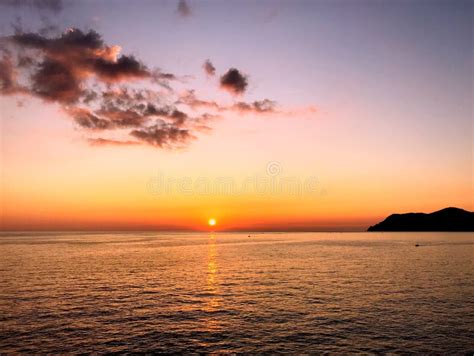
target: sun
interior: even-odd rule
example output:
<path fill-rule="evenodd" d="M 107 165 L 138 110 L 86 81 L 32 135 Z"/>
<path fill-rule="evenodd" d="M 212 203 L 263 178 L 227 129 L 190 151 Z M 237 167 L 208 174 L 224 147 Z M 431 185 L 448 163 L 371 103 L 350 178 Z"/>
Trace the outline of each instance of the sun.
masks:
<path fill-rule="evenodd" d="M 212 218 L 211 217 L 208 221 L 208 225 L 211 226 L 215 226 L 217 223 L 216 219 Z"/>

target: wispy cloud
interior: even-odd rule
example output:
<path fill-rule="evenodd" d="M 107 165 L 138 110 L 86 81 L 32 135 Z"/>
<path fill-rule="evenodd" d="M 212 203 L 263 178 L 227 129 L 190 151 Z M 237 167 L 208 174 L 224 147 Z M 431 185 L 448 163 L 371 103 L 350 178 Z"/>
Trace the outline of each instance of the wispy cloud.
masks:
<path fill-rule="evenodd" d="M 208 58 L 204 63 L 203 66 L 203 68 L 206 74 L 210 76 L 214 76 L 216 72 L 216 69 L 212 63 Z"/>
<path fill-rule="evenodd" d="M 185 17 L 191 16 L 192 12 L 192 11 L 186 0 L 179 0 L 177 7 L 177 12 L 180 16 Z"/>
<path fill-rule="evenodd" d="M 127 146 L 136 145 L 140 144 L 140 142 L 134 141 L 122 141 L 118 140 L 99 138 L 101 137 L 97 138 L 91 138 L 87 139 L 90 145 L 93 146 Z"/>

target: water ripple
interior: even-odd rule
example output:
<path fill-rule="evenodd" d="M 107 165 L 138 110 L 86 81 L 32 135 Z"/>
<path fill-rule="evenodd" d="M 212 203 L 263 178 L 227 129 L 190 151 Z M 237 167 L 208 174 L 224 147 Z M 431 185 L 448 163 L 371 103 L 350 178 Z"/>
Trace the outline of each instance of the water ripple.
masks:
<path fill-rule="evenodd" d="M 156 352 L 175 353 L 403 353 L 468 354 L 473 352 L 474 316 L 474 234 L 429 233 L 355 234 L 308 233 L 303 234 L 215 234 L 148 233 L 1 233 L 0 241 L 0 353 Z M 417 242 L 424 248 L 413 248 Z"/>

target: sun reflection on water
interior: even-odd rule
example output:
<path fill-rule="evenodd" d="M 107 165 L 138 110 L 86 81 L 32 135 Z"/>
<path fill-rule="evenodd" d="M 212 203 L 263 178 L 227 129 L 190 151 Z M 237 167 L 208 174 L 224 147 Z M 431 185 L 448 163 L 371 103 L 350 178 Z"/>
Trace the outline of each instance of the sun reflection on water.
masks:
<path fill-rule="evenodd" d="M 214 234 L 210 234 L 208 241 L 207 270 L 207 291 L 208 297 L 205 305 L 203 309 L 208 315 L 205 322 L 207 331 L 216 331 L 221 329 L 220 323 L 215 314 L 217 311 L 221 310 L 222 299 L 220 295 L 220 291 L 218 277 L 218 265 L 217 261 L 218 255 L 216 237 Z"/>

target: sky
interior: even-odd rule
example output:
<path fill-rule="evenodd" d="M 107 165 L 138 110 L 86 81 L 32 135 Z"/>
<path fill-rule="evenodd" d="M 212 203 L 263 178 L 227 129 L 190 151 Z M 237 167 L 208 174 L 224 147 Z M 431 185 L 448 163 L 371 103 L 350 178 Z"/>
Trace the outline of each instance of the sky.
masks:
<path fill-rule="evenodd" d="M 114 1 L 6 0 L 0 2 L 1 230 L 206 230 L 208 218 L 217 219 L 216 230 L 363 230 L 392 213 L 431 212 L 451 205 L 473 211 L 473 2 L 460 0 L 332 1 Z"/>

